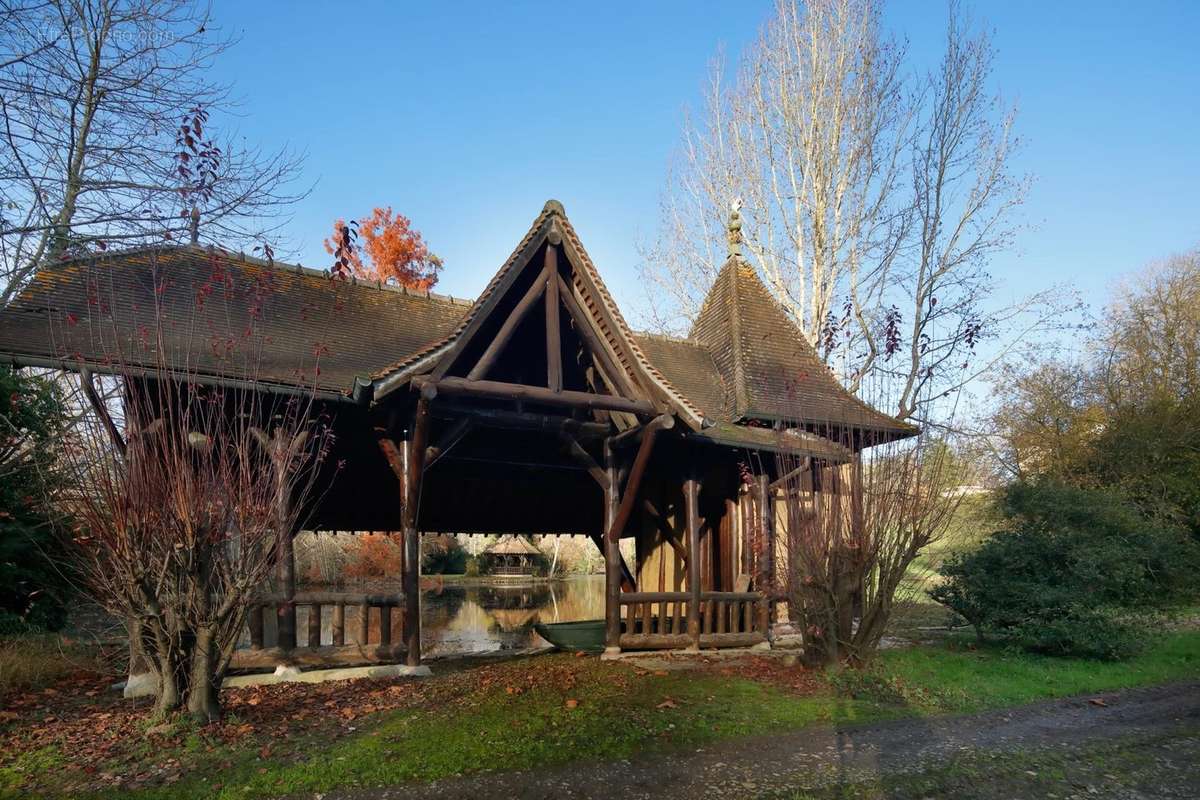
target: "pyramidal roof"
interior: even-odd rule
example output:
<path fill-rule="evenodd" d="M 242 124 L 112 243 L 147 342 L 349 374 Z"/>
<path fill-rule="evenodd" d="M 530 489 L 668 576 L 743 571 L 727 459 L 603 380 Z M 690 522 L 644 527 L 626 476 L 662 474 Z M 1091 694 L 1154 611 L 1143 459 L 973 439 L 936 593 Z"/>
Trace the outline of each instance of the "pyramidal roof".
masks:
<path fill-rule="evenodd" d="M 750 264 L 735 254 L 726 261 L 708 294 L 688 338 L 705 344 L 726 386 L 730 416 L 735 423 L 755 420 L 803 424 L 819 430 L 823 426 L 871 431 L 879 438 L 893 439 L 915 434 L 915 428 L 871 407 L 841 385 L 782 306 L 774 298 Z"/>
<path fill-rule="evenodd" d="M 540 550 L 523 536 L 510 534 L 506 534 L 484 551 L 491 554 L 512 555 L 535 555 L 540 554 Z"/>

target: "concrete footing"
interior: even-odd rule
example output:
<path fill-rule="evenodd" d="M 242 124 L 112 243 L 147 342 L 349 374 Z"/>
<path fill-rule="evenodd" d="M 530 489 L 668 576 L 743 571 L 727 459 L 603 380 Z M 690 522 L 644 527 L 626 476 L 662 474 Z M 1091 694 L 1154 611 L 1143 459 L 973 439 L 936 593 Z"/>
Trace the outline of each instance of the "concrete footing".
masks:
<path fill-rule="evenodd" d="M 429 666 L 384 665 L 300 671 L 294 667 L 279 667 L 274 674 L 253 674 L 233 676 L 226 678 L 222 688 L 248 687 L 292 682 L 309 683 L 318 683 L 326 681 L 361 679 L 387 679 L 401 677 L 427 677 L 432 674 Z"/>
<path fill-rule="evenodd" d="M 222 684 L 222 688 L 246 687 L 296 682 L 303 683 L 316 683 L 335 680 L 372 679 L 388 679 L 400 677 L 427 677 L 432 674 L 429 666 L 379 665 L 302 671 L 295 666 L 281 665 L 272 673 L 238 675 L 227 677 Z M 152 673 L 142 673 L 130 677 L 124 682 L 113 685 L 113 689 L 121 691 L 126 698 L 151 697 L 156 696 L 158 689 L 157 683 Z"/>

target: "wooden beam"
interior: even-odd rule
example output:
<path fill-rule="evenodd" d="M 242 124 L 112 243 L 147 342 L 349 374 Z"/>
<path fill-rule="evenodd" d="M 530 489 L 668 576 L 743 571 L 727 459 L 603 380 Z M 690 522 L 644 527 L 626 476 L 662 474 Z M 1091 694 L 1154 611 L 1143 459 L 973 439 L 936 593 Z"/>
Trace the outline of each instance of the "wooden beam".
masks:
<path fill-rule="evenodd" d="M 686 568 L 688 557 L 684 544 L 680 541 L 678 533 L 670 525 L 665 517 L 650 500 L 643 500 L 643 506 L 667 541 L 683 562 Z"/>
<path fill-rule="evenodd" d="M 426 448 L 425 460 L 425 469 L 430 468 L 468 433 L 473 424 L 471 418 L 460 418 L 452 426 L 439 440 L 436 444 Z"/>
<path fill-rule="evenodd" d="M 581 336 L 593 357 L 601 362 L 601 366 L 610 379 L 617 383 L 620 393 L 627 397 L 635 397 L 641 394 L 629 381 L 624 370 L 614 363 L 603 343 L 596 333 L 591 320 L 575 297 L 572 288 L 559 273 L 558 280 L 560 297 L 568 312 L 574 320 L 576 332 Z"/>
<path fill-rule="evenodd" d="M 621 411 L 649 416 L 658 412 L 655 406 L 648 401 L 573 391 L 554 392 L 546 388 L 501 382 L 456 378 L 446 378 L 436 381 L 425 378 L 415 378 L 412 383 L 424 393 L 430 389 L 436 394 L 472 396 L 503 400 L 528 402 L 590 410 Z"/>
<path fill-rule="evenodd" d="M 613 446 L 618 449 L 625 447 L 639 441 L 645 431 L 645 425 L 639 425 L 626 429 L 613 437 Z"/>
<path fill-rule="evenodd" d="M 577 438 L 603 438 L 611 432 L 611 425 L 607 423 L 589 422 L 574 419 L 569 417 L 494 409 L 473 408 L 440 402 L 431 406 L 431 414 L 440 419 L 469 419 L 478 426 L 517 430 L 536 430 L 554 434 L 564 431 Z"/>
<path fill-rule="evenodd" d="M 378 445 L 394 474 L 403 486 L 404 474 L 405 470 L 403 454 L 392 440 L 385 438 L 378 439 Z"/>
<path fill-rule="evenodd" d="M 609 488 L 609 480 L 606 472 L 572 435 L 565 430 L 559 430 L 559 437 L 562 442 L 567 453 L 582 465 L 599 485 L 604 492 Z"/>
<path fill-rule="evenodd" d="M 646 431 L 636 456 L 627 482 L 622 493 L 620 505 L 613 521 L 606 534 L 610 538 L 619 539 L 632 513 L 643 476 L 658 432 L 673 427 L 673 417 L 665 414 L 657 417 L 646 425 Z"/>
<path fill-rule="evenodd" d="M 93 373 L 86 367 L 80 367 L 79 372 L 80 383 L 84 394 L 95 412 L 102 422 L 105 429 L 114 445 L 122 457 L 126 455 L 127 445 L 108 409 L 100 397 L 95 386 Z"/>
<path fill-rule="evenodd" d="M 548 241 L 545 256 L 545 313 L 547 369 L 547 384 L 550 391 L 562 392 L 562 354 L 559 312 L 559 286 L 557 260 L 557 247 Z"/>
<path fill-rule="evenodd" d="M 545 292 L 547 282 L 543 273 L 537 278 L 509 315 L 478 361 L 468 374 L 468 379 L 475 380 L 484 377 L 492 366 L 501 351 L 508 342 L 516 328 Z"/>
<path fill-rule="evenodd" d="M 790 480 L 801 474 L 806 470 L 810 469 L 812 460 L 810 456 L 805 456 L 799 466 L 770 483 L 770 488 L 774 488 L 780 486 L 784 486 Z"/>
<path fill-rule="evenodd" d="M 693 477 L 689 477 L 684 483 L 683 489 L 686 530 L 690 557 L 688 563 L 688 590 L 691 596 L 688 606 L 687 628 L 690 641 L 689 649 L 699 651 L 700 642 L 701 586 L 700 561 L 699 555 L 700 547 L 700 530 L 698 497 L 699 493 L 699 481 Z"/>
<path fill-rule="evenodd" d="M 605 558 L 605 637 L 606 651 L 610 654 L 619 652 L 621 635 L 620 624 L 621 565 L 623 561 L 619 548 L 619 539 L 613 539 L 607 536 L 601 536 L 598 543 Z M 619 506 L 617 491 L 619 479 L 615 455 L 610 444 L 607 440 L 604 445 L 604 459 L 608 482 L 604 495 L 603 524 L 606 531 L 612 528 Z"/>
<path fill-rule="evenodd" d="M 422 396 L 418 401 L 410 434 L 405 443 L 405 468 L 402 488 L 404 497 L 401 520 L 404 553 L 402 583 L 405 605 L 403 633 L 407 664 L 412 667 L 420 665 L 420 590 L 419 586 L 420 564 L 419 532 L 417 526 L 427 436 L 430 418 L 428 400 Z"/>
<path fill-rule="evenodd" d="M 619 584 L 621 592 L 627 592 L 636 591 L 637 587 L 636 578 L 624 557 L 619 551 L 618 547 L 617 561 L 620 575 L 619 578 Z M 601 535 L 594 535 L 590 537 L 602 554 L 606 554 L 606 539 Z"/>

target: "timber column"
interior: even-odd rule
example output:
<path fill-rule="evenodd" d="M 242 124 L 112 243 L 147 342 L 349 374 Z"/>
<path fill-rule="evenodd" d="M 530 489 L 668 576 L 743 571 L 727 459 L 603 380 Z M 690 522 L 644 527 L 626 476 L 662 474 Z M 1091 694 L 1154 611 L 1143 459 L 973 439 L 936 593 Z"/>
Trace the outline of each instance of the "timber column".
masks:
<path fill-rule="evenodd" d="M 690 642 L 687 650 L 698 652 L 700 648 L 701 592 L 700 548 L 698 499 L 699 491 L 699 481 L 692 475 L 685 480 L 683 487 L 685 514 L 685 523 L 688 546 L 687 574 L 688 590 L 691 596 L 688 604 L 687 625 Z"/>
<path fill-rule="evenodd" d="M 774 579 L 775 575 L 774 564 L 776 547 L 773 522 L 774 512 L 769 477 L 765 472 L 755 476 L 755 489 L 758 519 L 756 520 L 761 533 L 761 550 L 759 564 L 759 582 L 758 589 L 765 595 L 768 612 L 768 626 L 774 617 Z"/>
<path fill-rule="evenodd" d="M 297 619 L 295 601 L 295 571 L 294 532 L 289 530 L 281 539 L 277 567 L 277 575 L 282 601 L 277 606 L 277 645 L 281 650 L 290 651 L 296 649 L 297 639 Z"/>
<path fill-rule="evenodd" d="M 403 502 L 401 524 L 403 543 L 402 587 L 405 604 L 403 632 L 407 666 L 419 666 L 421 661 L 420 577 L 420 546 L 417 519 L 425 457 L 427 433 L 430 418 L 427 393 L 436 394 L 426 389 L 418 400 L 413 425 L 404 443 L 402 476 Z"/>
<path fill-rule="evenodd" d="M 618 510 L 618 484 L 619 478 L 615 455 L 610 439 L 606 439 L 604 445 L 604 460 L 608 482 L 604 492 L 603 534 L 601 540 L 605 562 L 605 636 L 606 654 L 615 654 L 620 652 L 620 613 L 621 567 L 620 541 L 619 536 L 610 535 Z"/>

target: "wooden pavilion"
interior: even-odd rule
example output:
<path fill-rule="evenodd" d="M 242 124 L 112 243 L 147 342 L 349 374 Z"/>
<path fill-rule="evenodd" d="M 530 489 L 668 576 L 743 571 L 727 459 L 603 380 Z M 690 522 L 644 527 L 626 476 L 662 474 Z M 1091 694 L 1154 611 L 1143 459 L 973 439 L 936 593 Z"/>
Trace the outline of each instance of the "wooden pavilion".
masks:
<path fill-rule="evenodd" d="M 405 657 L 409 664 L 420 663 L 419 536 L 423 530 L 504 534 L 570 533 L 590 536 L 604 553 L 606 565 L 606 642 L 609 650 L 751 646 L 768 641 L 777 572 L 773 506 L 782 481 L 776 455 L 794 455 L 819 485 L 822 470 L 855 462 L 862 448 L 914 434 L 915 429 L 873 409 L 843 389 L 738 251 L 736 226 L 731 226 L 731 249 L 688 338 L 636 334 L 626 323 L 561 205 L 551 200 L 474 303 L 354 280 L 196 245 L 173 245 L 107 253 L 46 265 L 0 317 L 0 353 L 13 364 L 90 372 L 118 371 L 126 380 L 136 379 L 136 358 L 126 357 L 117 371 L 104 348 L 139 338 L 154 308 L 162 332 L 155 357 L 179 364 L 190 383 L 247 384 L 256 392 L 312 395 L 337 432 L 332 460 L 341 466 L 308 516 L 310 529 L 400 531 L 405 545 L 401 596 L 296 595 L 290 549 L 284 548 L 275 592 L 261 601 L 278 620 L 279 649 L 263 656 L 308 663 Z M 232 374 L 217 344 L 244 327 L 262 331 L 254 375 Z M 360 605 L 358 636 L 346 636 L 345 605 Z M 296 642 L 297 607 L 307 607 L 307 647 Z M 636 539 L 636 560 L 626 563 L 618 545 L 627 536 Z M 332 640 L 322 640 L 322 608 L 333 614 Z M 253 614 L 250 640 L 261 647 L 263 620 Z M 859 483 L 850 479 L 829 488 L 855 493 Z M 368 619 L 379 619 L 378 641 L 370 642 Z M 399 636 L 392 636 L 392 609 L 399 609 Z"/>
<path fill-rule="evenodd" d="M 511 534 L 503 536 L 484 550 L 479 556 L 485 561 L 488 574 L 501 577 L 526 577 L 535 575 L 542 558 L 541 552 L 522 535 Z"/>

